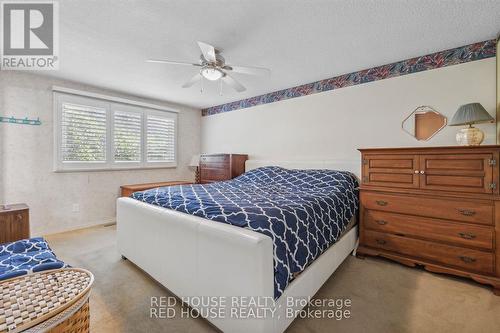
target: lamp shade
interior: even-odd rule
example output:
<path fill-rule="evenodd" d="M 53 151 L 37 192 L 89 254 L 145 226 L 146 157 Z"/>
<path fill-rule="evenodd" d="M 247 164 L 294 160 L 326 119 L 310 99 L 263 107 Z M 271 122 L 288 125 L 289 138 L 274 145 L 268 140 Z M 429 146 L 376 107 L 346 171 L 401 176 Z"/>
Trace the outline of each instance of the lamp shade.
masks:
<path fill-rule="evenodd" d="M 200 155 L 193 155 L 189 164 L 190 167 L 198 167 L 199 165 Z"/>
<path fill-rule="evenodd" d="M 451 121 L 448 125 L 451 126 L 470 125 L 479 123 L 492 122 L 495 120 L 484 108 L 480 103 L 471 103 L 460 106 L 454 115 Z"/>

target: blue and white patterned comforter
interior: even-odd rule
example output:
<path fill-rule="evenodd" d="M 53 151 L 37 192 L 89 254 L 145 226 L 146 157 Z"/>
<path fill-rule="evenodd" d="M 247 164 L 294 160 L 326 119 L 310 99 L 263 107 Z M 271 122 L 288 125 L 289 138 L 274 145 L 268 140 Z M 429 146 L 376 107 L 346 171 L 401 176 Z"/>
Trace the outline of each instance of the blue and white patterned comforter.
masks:
<path fill-rule="evenodd" d="M 0 280 L 2 280 L 19 276 L 34 272 L 46 270 L 62 268 L 67 266 L 65 263 L 57 259 L 47 243 L 43 238 L 40 237 L 36 238 L 26 239 L 14 242 L 1 244 L 0 247 Z"/>
<path fill-rule="evenodd" d="M 273 240 L 274 248 L 275 298 L 279 297 L 295 275 L 303 270 L 331 245 L 335 243 L 351 219 L 357 212 L 359 203 L 356 177 L 349 172 L 326 170 L 290 170 L 279 167 L 262 167 L 248 172 L 232 180 L 204 185 L 188 185 L 164 187 L 133 193 L 132 198 L 151 204 L 212 220 L 246 228 L 267 235 Z"/>

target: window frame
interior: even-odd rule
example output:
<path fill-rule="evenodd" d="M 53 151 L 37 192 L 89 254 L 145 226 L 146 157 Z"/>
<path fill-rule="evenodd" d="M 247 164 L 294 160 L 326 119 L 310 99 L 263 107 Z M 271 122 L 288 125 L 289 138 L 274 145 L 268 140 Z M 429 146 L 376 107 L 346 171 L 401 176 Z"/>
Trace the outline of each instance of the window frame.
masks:
<path fill-rule="evenodd" d="M 84 92 L 76 94 L 74 90 L 62 88 L 57 89 L 53 88 L 53 108 L 54 114 L 53 131 L 54 135 L 53 172 L 60 172 L 106 171 L 120 170 L 143 169 L 173 168 L 177 167 L 178 153 L 178 115 L 177 111 L 171 111 L 145 103 Z M 104 108 L 106 111 L 106 144 L 105 148 L 106 162 L 64 162 L 62 159 L 62 107 L 63 103 L 81 104 L 95 107 Z M 141 113 L 141 161 L 137 162 L 123 161 L 115 161 L 114 122 L 114 115 L 116 111 Z M 151 115 L 174 119 L 174 161 L 147 161 L 147 115 Z"/>

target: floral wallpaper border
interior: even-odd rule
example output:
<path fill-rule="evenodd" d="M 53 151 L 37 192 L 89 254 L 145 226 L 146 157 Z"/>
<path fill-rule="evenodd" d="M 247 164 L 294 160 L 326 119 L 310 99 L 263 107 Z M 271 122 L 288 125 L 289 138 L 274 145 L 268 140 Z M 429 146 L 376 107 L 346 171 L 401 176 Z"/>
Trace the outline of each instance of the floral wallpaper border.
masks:
<path fill-rule="evenodd" d="M 494 57 L 496 54 L 496 40 L 493 39 L 435 53 L 394 63 L 363 70 L 330 78 L 249 98 L 229 103 L 202 109 L 202 116 L 208 116 L 255 106 L 308 95 L 365 83 L 419 72 Z"/>

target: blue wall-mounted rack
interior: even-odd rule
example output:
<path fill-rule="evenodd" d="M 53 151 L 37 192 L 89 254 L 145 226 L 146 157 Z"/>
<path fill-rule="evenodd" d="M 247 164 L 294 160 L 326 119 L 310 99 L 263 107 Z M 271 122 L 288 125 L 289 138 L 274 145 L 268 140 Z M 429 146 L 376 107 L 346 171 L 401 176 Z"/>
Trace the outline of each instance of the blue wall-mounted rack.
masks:
<path fill-rule="evenodd" d="M 22 118 L 8 117 L 4 117 L 0 116 L 0 123 L 10 123 L 14 124 L 33 125 L 41 125 L 41 120 L 40 122 L 39 118 L 35 119 L 28 119 L 27 117 L 23 119 Z"/>

